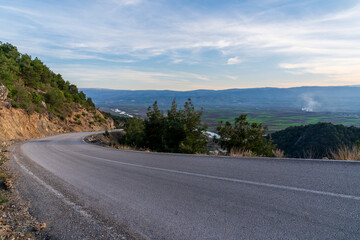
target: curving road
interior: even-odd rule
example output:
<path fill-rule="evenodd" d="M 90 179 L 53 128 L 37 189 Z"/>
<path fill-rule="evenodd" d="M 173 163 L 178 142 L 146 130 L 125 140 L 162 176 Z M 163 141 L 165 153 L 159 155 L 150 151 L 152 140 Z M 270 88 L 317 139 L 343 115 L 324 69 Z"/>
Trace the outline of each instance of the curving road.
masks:
<path fill-rule="evenodd" d="M 55 239 L 138 239 L 142 238 L 149 239 L 360 239 L 360 163 L 332 161 L 310 160 L 215 157 L 195 155 L 165 154 L 117 150 L 90 145 L 81 140 L 90 133 L 76 133 L 56 136 L 27 142 L 14 148 L 12 165 L 21 178 L 19 188 L 22 195 L 31 201 L 31 210 L 39 220 L 48 223 L 47 235 Z"/>

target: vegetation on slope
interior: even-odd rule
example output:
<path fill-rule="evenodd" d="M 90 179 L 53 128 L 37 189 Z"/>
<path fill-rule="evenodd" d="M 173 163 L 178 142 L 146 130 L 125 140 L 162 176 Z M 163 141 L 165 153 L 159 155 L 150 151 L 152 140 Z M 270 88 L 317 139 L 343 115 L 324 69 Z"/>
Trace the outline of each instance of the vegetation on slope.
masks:
<path fill-rule="evenodd" d="M 21 107 L 31 113 L 35 111 L 41 113 L 43 110 L 43 105 L 46 104 L 47 109 L 54 114 L 62 119 L 71 115 L 72 109 L 72 104 L 79 104 L 88 109 L 94 109 L 95 107 L 91 99 L 87 97 L 82 91 L 79 92 L 76 86 L 63 79 L 61 75 L 53 72 L 38 58 L 32 59 L 29 55 L 19 53 L 16 47 L 8 43 L 0 43 L 0 82 L 9 89 L 9 93 L 8 97 L 12 100 L 12 107 Z"/>
<path fill-rule="evenodd" d="M 352 127 L 346 127 L 342 125 L 336 125 L 329 123 L 318 123 L 303 126 L 291 127 L 281 131 L 272 134 L 272 138 L 274 142 L 280 149 L 284 150 L 286 156 L 298 158 L 323 158 L 325 157 L 330 158 L 334 157 L 332 153 L 339 151 L 337 149 L 352 148 L 360 138 L 360 128 Z"/>

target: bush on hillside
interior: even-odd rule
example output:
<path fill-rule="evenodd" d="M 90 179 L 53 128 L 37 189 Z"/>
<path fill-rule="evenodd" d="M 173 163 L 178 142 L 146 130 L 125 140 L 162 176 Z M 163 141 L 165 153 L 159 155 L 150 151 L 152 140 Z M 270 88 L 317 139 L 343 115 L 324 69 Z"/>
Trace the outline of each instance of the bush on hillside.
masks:
<path fill-rule="evenodd" d="M 71 111 L 70 103 L 77 103 L 87 108 L 95 108 L 91 98 L 86 98 L 86 96 L 83 92 L 79 92 L 76 86 L 64 80 L 60 74 L 56 74 L 49 69 L 42 61 L 37 58 L 33 59 L 29 55 L 19 53 L 16 47 L 8 43 L 0 43 L 0 82 L 9 89 L 9 93 L 8 97 L 12 100 L 12 105 L 15 107 L 22 107 L 30 113 L 34 111 L 41 112 L 41 101 L 45 101 L 50 111 L 59 116 L 67 116 Z"/>
<path fill-rule="evenodd" d="M 352 148 L 356 141 L 360 139 L 360 128 L 352 127 L 346 127 L 342 125 L 336 125 L 329 123 L 318 123 L 309 125 L 292 127 L 286 129 L 272 134 L 272 138 L 274 142 L 280 149 L 284 150 L 286 156 L 298 158 L 325 158 L 323 157 L 332 158 L 332 152 L 337 152 L 341 148 L 345 147 Z"/>

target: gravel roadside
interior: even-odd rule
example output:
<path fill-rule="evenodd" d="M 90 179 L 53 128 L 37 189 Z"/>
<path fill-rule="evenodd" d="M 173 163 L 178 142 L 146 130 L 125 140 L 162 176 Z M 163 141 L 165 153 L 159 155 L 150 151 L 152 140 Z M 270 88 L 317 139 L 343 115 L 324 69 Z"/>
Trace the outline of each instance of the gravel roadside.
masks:
<path fill-rule="evenodd" d="M 46 228 L 34 233 L 36 239 L 62 239 L 66 240 L 75 239 L 118 239 L 122 240 L 135 239 L 139 239 L 129 234 L 129 230 L 122 226 L 118 226 L 113 224 L 110 219 L 105 219 L 93 209 L 87 207 L 86 201 L 94 201 L 81 193 L 81 189 L 74 189 L 74 187 L 46 170 L 21 154 L 20 143 L 13 146 L 11 159 L 8 165 L 12 172 L 16 173 L 16 187 L 20 196 L 29 202 L 29 211 L 38 221 L 46 224 Z"/>
<path fill-rule="evenodd" d="M 0 229 L 0 239 L 40 239 L 41 234 L 40 231 L 46 227 L 46 224 L 37 222 L 35 218 L 29 213 L 30 202 L 21 197 L 17 188 L 16 174 L 12 171 L 8 161 L 9 155 L 8 148 L 10 143 L 1 143 L 0 154 Z"/>

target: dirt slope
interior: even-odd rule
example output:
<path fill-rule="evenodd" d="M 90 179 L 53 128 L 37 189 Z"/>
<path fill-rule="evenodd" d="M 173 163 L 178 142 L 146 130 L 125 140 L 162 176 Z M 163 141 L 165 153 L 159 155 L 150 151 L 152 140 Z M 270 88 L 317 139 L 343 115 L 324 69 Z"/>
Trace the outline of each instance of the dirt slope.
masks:
<path fill-rule="evenodd" d="M 40 114 L 36 112 L 29 114 L 24 110 L 19 108 L 13 108 L 7 99 L 0 99 L 0 141 L 18 141 L 47 136 L 62 133 L 70 132 L 93 131 L 98 131 L 108 129 L 113 129 L 114 125 L 112 119 L 107 119 L 96 109 L 88 111 L 79 104 L 73 104 L 73 112 L 71 116 L 63 120 L 49 112 L 47 112 L 44 106 L 43 113 Z"/>

